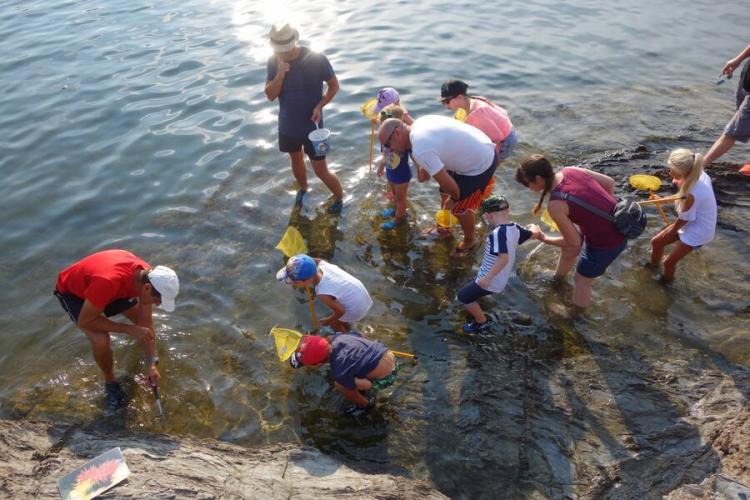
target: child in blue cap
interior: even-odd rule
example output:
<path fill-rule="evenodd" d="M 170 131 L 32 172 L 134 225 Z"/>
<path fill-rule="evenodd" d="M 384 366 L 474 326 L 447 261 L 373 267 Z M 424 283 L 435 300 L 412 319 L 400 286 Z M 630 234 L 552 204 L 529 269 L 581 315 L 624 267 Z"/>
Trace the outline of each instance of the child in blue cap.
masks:
<path fill-rule="evenodd" d="M 279 270 L 277 274 L 277 279 L 296 288 L 314 287 L 318 299 L 332 311 L 330 315 L 321 319 L 321 325 L 330 327 L 337 332 L 348 332 L 352 323 L 361 320 L 372 306 L 372 301 L 362 282 L 337 266 L 321 259 L 314 259 L 303 253 L 290 258 L 286 266 Z"/>

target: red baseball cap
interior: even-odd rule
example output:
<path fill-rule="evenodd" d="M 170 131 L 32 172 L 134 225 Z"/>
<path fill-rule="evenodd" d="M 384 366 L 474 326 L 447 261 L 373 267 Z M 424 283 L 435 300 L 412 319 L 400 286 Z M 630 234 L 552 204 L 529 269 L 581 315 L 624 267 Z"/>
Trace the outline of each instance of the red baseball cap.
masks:
<path fill-rule="evenodd" d="M 327 339 L 323 337 L 311 335 L 303 337 L 293 358 L 305 366 L 318 364 L 323 362 L 328 358 L 330 345 Z M 295 366 L 293 362 L 291 366 Z"/>

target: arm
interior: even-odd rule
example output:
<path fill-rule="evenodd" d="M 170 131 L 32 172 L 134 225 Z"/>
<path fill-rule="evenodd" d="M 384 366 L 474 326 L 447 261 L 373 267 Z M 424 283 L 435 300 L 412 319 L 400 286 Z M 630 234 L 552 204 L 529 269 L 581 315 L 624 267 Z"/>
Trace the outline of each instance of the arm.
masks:
<path fill-rule="evenodd" d="M 604 174 L 599 173 L 588 169 L 577 167 L 569 167 L 585 173 L 591 177 L 599 183 L 609 194 L 613 195 L 614 191 L 614 179 Z"/>
<path fill-rule="evenodd" d="M 320 320 L 321 325 L 329 325 L 331 324 L 343 316 L 345 312 L 345 310 L 342 304 L 336 300 L 332 295 L 318 295 L 317 298 L 325 305 L 332 310 L 332 313 L 328 316 Z"/>
<path fill-rule="evenodd" d="M 750 57 L 750 45 L 749 45 L 734 58 L 727 62 L 722 70 L 722 74 L 731 75 L 735 70 L 742 62 L 745 58 Z"/>
<path fill-rule="evenodd" d="M 326 92 L 320 101 L 315 107 L 312 114 L 311 119 L 313 122 L 318 123 L 320 122 L 321 115 L 323 107 L 333 100 L 334 97 L 337 93 L 340 87 L 337 77 L 333 76 L 332 78 L 326 81 L 327 87 Z"/>
<path fill-rule="evenodd" d="M 142 342 L 154 342 L 154 335 L 153 330 L 143 325 L 131 325 L 112 321 L 102 315 L 102 310 L 86 299 L 82 307 L 78 320 L 78 326 L 82 329 L 97 332 L 109 332 L 124 333 L 133 337 Z"/>
<path fill-rule="evenodd" d="M 347 399 L 354 402 L 357 406 L 363 408 L 368 406 L 369 402 L 358 390 L 354 389 L 350 389 L 344 386 L 338 382 L 334 382 L 334 387 Z"/>
<path fill-rule="evenodd" d="M 563 248 L 568 247 L 576 250 L 580 249 L 582 243 L 582 239 L 575 226 L 568 216 L 568 205 L 563 201 L 557 200 L 553 200 L 548 203 L 548 210 L 552 219 L 555 221 L 561 234 L 561 237 L 550 237 L 543 233 L 540 234 L 540 241 L 555 246 Z"/>
<path fill-rule="evenodd" d="M 500 253 L 494 265 L 487 274 L 477 281 L 477 284 L 482 288 L 486 290 L 489 288 L 491 280 L 499 273 L 503 270 L 504 267 L 508 264 L 509 258 L 508 253 Z"/>
<path fill-rule="evenodd" d="M 290 68 L 288 63 L 284 62 L 282 58 L 277 56 L 276 65 L 276 73 L 273 79 L 266 81 L 264 91 L 269 101 L 274 101 L 281 93 L 282 89 L 282 85 L 286 75 Z"/>
<path fill-rule="evenodd" d="M 460 198 L 460 190 L 454 179 L 450 176 L 445 168 L 443 168 L 433 176 L 439 185 L 441 189 L 450 195 L 451 199 L 448 206 L 452 206 L 451 202 L 456 203 Z"/>

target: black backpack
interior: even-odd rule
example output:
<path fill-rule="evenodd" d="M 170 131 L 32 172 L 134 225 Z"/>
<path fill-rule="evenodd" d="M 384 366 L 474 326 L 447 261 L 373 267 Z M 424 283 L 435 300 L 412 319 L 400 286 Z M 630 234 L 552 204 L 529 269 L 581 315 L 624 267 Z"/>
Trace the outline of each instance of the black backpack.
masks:
<path fill-rule="evenodd" d="M 590 204 L 579 198 L 567 193 L 556 191 L 551 194 L 551 199 L 560 199 L 571 202 L 613 223 L 618 231 L 627 239 L 635 239 L 643 233 L 647 225 L 647 218 L 645 213 L 639 204 L 633 200 L 625 199 L 620 199 L 615 206 L 611 214 Z"/>

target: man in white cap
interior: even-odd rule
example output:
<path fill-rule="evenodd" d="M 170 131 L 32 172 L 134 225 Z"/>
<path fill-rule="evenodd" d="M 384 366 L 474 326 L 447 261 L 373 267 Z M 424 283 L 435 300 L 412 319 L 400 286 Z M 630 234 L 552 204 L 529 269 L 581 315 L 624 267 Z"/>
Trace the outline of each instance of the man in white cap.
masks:
<path fill-rule="evenodd" d="M 124 250 L 105 250 L 91 255 L 71 265 L 59 274 L 54 294 L 71 319 L 86 335 L 91 345 L 94 358 L 105 377 L 105 389 L 107 402 L 114 410 L 123 404 L 125 396 L 115 376 L 110 332 L 127 334 L 141 342 L 145 353 L 148 378 L 152 385 L 158 385 L 160 375 L 157 366 L 160 359 L 156 356 L 155 333 L 152 317 L 152 305 L 156 305 L 171 313 L 174 309 L 176 297 L 179 291 L 179 281 L 175 271 L 165 266 L 152 267 L 134 254 Z M 107 318 L 122 313 L 132 324 L 116 322 Z"/>
<path fill-rule="evenodd" d="M 335 198 L 334 202 L 329 208 L 329 213 L 340 213 L 343 206 L 343 191 L 338 177 L 328 169 L 325 155 L 317 155 L 307 135 L 317 127 L 324 128 L 322 112 L 323 107 L 332 101 L 339 89 L 339 83 L 332 67 L 325 55 L 311 51 L 308 47 L 298 46 L 298 31 L 287 24 L 280 28 L 274 26 L 268 35 L 275 54 L 268 60 L 265 93 L 270 102 L 279 98 L 279 115 L 278 128 L 279 150 L 289 154 L 293 173 L 299 186 L 295 204 L 301 205 L 303 197 L 308 188 L 307 175 L 304 154 L 308 156 L 315 173 L 328 188 Z M 327 88 L 323 95 L 323 85 L 325 81 Z"/>

